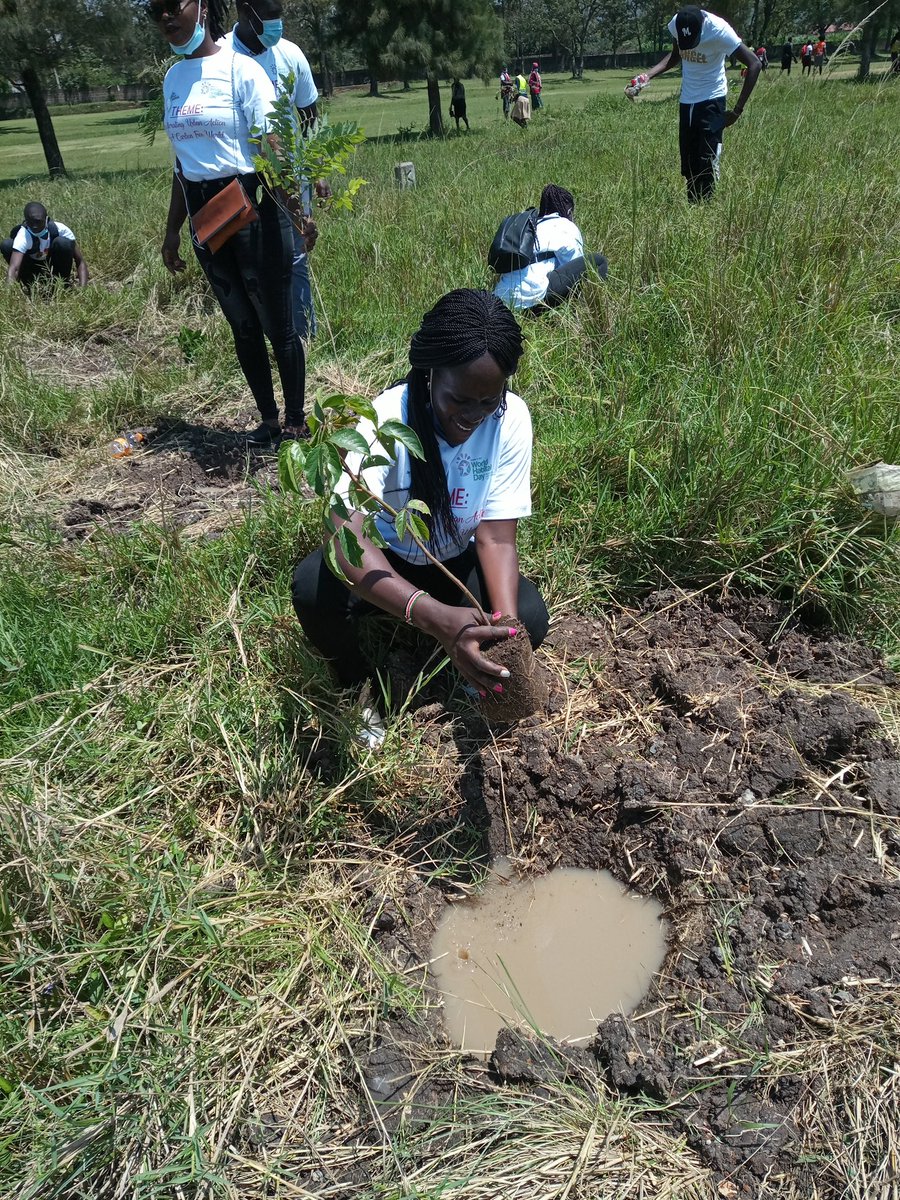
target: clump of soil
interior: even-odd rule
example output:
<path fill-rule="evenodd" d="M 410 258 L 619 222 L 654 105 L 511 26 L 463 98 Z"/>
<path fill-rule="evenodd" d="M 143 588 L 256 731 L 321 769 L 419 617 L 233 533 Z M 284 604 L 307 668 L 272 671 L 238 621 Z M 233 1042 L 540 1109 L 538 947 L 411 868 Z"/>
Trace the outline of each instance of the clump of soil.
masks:
<path fill-rule="evenodd" d="M 844 1013 L 863 1023 L 870 1004 L 872 1037 L 884 1024 L 883 996 L 900 978 L 900 747 L 882 719 L 900 700 L 898 681 L 869 647 L 787 619 L 777 603 L 755 600 L 697 600 L 668 591 L 651 596 L 640 610 L 593 622 L 572 616 L 556 623 L 546 646 L 553 670 L 548 717 L 532 717 L 502 736 L 486 740 L 482 726 L 434 706 L 421 714 L 444 732 L 423 741 L 449 754 L 459 747 L 459 799 L 441 812 L 442 821 L 478 831 L 485 861 L 506 854 L 528 873 L 563 866 L 606 868 L 624 882 L 663 901 L 672 930 L 671 951 L 650 996 L 632 1017 L 610 1016 L 600 1023 L 592 1054 L 605 1085 L 623 1094 L 644 1094 L 666 1107 L 667 1119 L 736 1196 L 759 1196 L 777 1178 L 800 1194 L 841 1195 L 840 1178 L 822 1132 L 857 1086 L 832 1063 L 825 1081 L 821 1045 L 848 1046 Z M 426 963 L 443 892 L 412 875 L 395 920 L 374 934 L 401 964 Z M 544 1080 L 541 1071 L 510 1066 L 506 1041 L 493 1058 L 496 1085 Z M 883 1054 L 886 1073 L 895 1059 L 866 1034 L 866 1055 Z M 428 1036 L 440 1041 L 439 1022 Z M 436 830 L 423 829 L 422 846 Z"/>
<path fill-rule="evenodd" d="M 503 616 L 496 624 L 505 625 L 516 631 L 515 635 L 502 640 L 483 643 L 482 650 L 485 656 L 509 671 L 510 677 L 502 682 L 503 693 L 490 692 L 480 705 L 482 714 L 491 725 L 514 722 L 533 715 L 546 707 L 549 692 L 546 673 L 535 657 L 527 631 L 522 623 L 509 616 Z"/>
<path fill-rule="evenodd" d="M 142 520 L 186 530 L 189 536 L 215 536 L 259 499 L 261 484 L 277 489 L 277 455 L 274 447 L 249 447 L 240 430 L 229 426 L 208 426 L 177 421 L 147 431 L 146 447 L 127 457 L 106 459 L 77 481 L 59 521 L 66 539 L 83 539 L 99 528 L 112 533 L 127 533 L 136 521 Z"/>

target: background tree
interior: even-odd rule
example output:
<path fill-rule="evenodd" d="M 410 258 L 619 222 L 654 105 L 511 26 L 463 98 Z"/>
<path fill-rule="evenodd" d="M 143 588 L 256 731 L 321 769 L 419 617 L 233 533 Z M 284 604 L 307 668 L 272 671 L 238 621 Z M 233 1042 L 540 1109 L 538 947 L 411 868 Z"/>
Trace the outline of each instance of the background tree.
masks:
<path fill-rule="evenodd" d="M 335 21 L 335 8 L 332 0 L 293 0 L 285 6 L 284 14 L 287 36 L 299 45 L 311 62 L 317 67 L 322 83 L 321 91 L 326 96 L 332 95 L 334 88 L 333 72 L 338 64 L 336 60 L 340 57 L 339 34 Z"/>
<path fill-rule="evenodd" d="M 372 2 L 358 2 L 354 0 L 336 0 L 334 8 L 334 18 L 343 42 L 355 49 L 369 72 L 370 96 L 377 96 L 379 79 L 384 78 L 387 68 L 385 56 L 399 23 L 399 18 L 392 5 L 379 0 Z"/>
<path fill-rule="evenodd" d="M 584 56 L 587 45 L 599 36 L 600 18 L 605 0 L 555 0 L 547 9 L 548 24 L 553 35 L 571 57 L 571 73 L 573 78 L 583 78 Z"/>
<path fill-rule="evenodd" d="M 388 71 L 398 78 L 424 74 L 427 82 L 430 132 L 437 137 L 444 133 L 440 93 L 440 78 L 467 77 L 472 71 L 486 76 L 496 68 L 502 43 L 502 26 L 491 0 L 456 0 L 452 5 L 443 0 L 391 0 L 389 7 L 382 3 L 361 3 L 357 0 L 337 0 L 338 22 L 350 39 L 359 47 L 367 62 L 377 59 L 379 72 Z"/>
<path fill-rule="evenodd" d="M 124 64 L 136 61 L 134 51 L 141 38 L 135 10 L 129 4 L 110 0 L 0 0 L 0 43 L 4 50 L 3 72 L 11 83 L 22 85 L 30 102 L 51 178 L 64 175 L 65 167 L 47 104 L 45 91 L 47 76 L 64 64 L 88 61 Z"/>

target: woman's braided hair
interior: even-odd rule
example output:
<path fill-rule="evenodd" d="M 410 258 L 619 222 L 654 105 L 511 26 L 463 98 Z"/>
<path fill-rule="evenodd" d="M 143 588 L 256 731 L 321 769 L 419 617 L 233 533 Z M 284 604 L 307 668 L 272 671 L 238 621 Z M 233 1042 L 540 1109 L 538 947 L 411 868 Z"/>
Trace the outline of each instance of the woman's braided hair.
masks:
<path fill-rule="evenodd" d="M 543 217 L 554 213 L 571 220 L 574 212 L 575 202 L 572 193 L 566 189 L 554 184 L 548 184 L 543 189 L 540 202 L 539 217 Z"/>
<path fill-rule="evenodd" d="M 225 35 L 230 25 L 228 0 L 202 0 L 205 6 L 207 17 L 206 24 L 213 40 L 217 41 Z"/>
<path fill-rule="evenodd" d="M 447 482 L 435 431 L 429 388 L 429 374 L 432 369 L 461 366 L 489 353 L 507 378 L 515 372 L 523 351 L 522 332 L 510 309 L 492 292 L 468 289 L 456 289 L 444 295 L 423 318 L 420 328 L 412 338 L 409 355 L 411 369 L 407 375 L 408 397 L 407 422 L 420 438 L 424 452 L 424 460 L 411 457 L 411 497 L 423 501 L 429 508 L 432 537 L 439 531 L 450 536 L 454 527 Z M 500 418 L 505 410 L 505 399 L 494 416 Z"/>

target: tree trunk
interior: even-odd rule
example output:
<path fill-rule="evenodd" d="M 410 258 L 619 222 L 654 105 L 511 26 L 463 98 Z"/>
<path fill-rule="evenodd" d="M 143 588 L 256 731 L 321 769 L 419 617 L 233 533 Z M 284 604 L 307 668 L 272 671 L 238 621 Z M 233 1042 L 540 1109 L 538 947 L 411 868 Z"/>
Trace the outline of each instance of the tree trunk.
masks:
<path fill-rule="evenodd" d="M 51 179 L 66 176 L 66 171 L 45 97 L 44 89 L 36 70 L 30 64 L 22 68 L 21 78 L 36 122 Z"/>
<path fill-rule="evenodd" d="M 864 25 L 861 49 L 861 54 L 857 78 L 861 81 L 866 80 L 869 75 L 871 61 L 875 45 L 877 32 L 874 20 L 870 20 Z"/>
<path fill-rule="evenodd" d="M 428 74 L 427 79 L 427 87 L 429 111 L 429 126 L 431 135 L 435 137 L 444 137 L 444 132 L 441 105 L 440 87 L 438 77 Z"/>
<path fill-rule="evenodd" d="M 411 85 L 408 79 L 404 78 L 402 81 L 403 85 L 403 92 L 411 92 Z"/>

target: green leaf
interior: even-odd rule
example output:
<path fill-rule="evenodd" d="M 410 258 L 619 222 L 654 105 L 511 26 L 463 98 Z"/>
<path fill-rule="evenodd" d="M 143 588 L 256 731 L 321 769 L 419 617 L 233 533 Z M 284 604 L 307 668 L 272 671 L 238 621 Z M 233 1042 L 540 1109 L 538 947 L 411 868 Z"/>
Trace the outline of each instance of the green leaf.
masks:
<path fill-rule="evenodd" d="M 382 455 L 373 454 L 368 456 L 363 462 L 360 467 L 360 471 L 368 470 L 371 467 L 375 467 L 390 466 L 393 460 Z"/>
<path fill-rule="evenodd" d="M 377 414 L 373 404 L 366 397 L 346 396 L 347 407 L 351 409 L 361 417 L 365 418 L 377 425 Z"/>
<path fill-rule="evenodd" d="M 363 550 L 356 536 L 350 527 L 343 524 L 338 530 L 337 537 L 345 558 L 355 568 L 361 567 L 363 563 Z"/>
<path fill-rule="evenodd" d="M 379 530 L 374 515 L 369 515 L 364 520 L 362 526 L 362 533 L 373 545 L 381 549 L 385 549 L 389 548 L 388 543 Z"/>
<path fill-rule="evenodd" d="M 427 504 L 423 501 L 416 499 L 412 499 L 407 502 L 405 507 L 412 512 L 422 513 L 425 516 L 430 516 L 430 510 Z"/>
<path fill-rule="evenodd" d="M 409 514 L 405 510 L 401 510 L 397 515 L 395 519 L 395 528 L 398 541 L 402 543 L 405 539 L 407 530 L 407 523 L 409 518 Z"/>
<path fill-rule="evenodd" d="M 422 542 L 427 544 L 430 537 L 430 532 L 428 526 L 422 518 L 413 514 L 409 514 L 409 520 L 410 526 L 416 537 Z"/>
<path fill-rule="evenodd" d="M 334 538 L 330 538 L 324 543 L 323 550 L 323 554 L 327 565 L 334 575 L 341 580 L 345 582 L 349 582 L 338 560 L 336 550 Z"/>
<path fill-rule="evenodd" d="M 346 450 L 368 456 L 370 447 L 365 438 L 356 429 L 341 429 L 330 435 L 329 442 Z"/>
<path fill-rule="evenodd" d="M 281 444 L 278 463 L 279 481 L 284 491 L 296 494 L 301 494 L 304 486 L 310 448 L 306 443 L 296 440 L 292 440 Z"/>
<path fill-rule="evenodd" d="M 343 466 L 340 456 L 336 447 L 327 442 L 322 445 L 322 470 L 326 489 L 329 494 L 334 491 L 343 473 Z"/>
<path fill-rule="evenodd" d="M 380 441 L 386 435 L 403 444 L 412 455 L 420 459 L 424 458 L 424 452 L 417 434 L 407 425 L 395 419 L 389 419 L 378 427 L 377 433 Z"/>
<path fill-rule="evenodd" d="M 350 511 L 342 496 L 336 493 L 331 497 L 332 511 L 338 518 L 346 521 L 350 519 Z"/>

